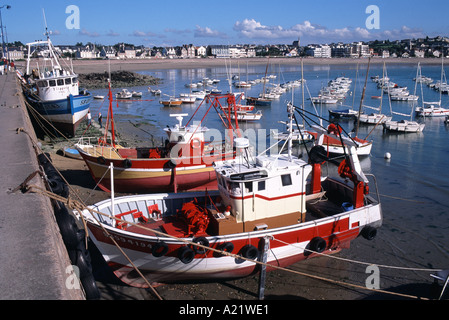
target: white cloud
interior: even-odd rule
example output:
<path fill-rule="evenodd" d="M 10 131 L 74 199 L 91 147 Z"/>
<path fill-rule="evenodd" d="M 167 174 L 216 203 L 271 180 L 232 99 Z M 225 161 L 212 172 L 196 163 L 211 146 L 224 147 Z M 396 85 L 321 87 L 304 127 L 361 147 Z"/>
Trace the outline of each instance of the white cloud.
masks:
<path fill-rule="evenodd" d="M 198 25 L 197 24 L 194 33 L 194 37 L 198 37 L 199 38 L 203 37 L 208 38 L 208 37 L 213 38 L 219 38 L 224 39 L 229 37 L 224 33 L 220 32 L 216 30 L 212 30 L 211 28 L 207 27 L 203 28 Z"/>
<path fill-rule="evenodd" d="M 398 39 L 423 37 L 423 32 L 419 29 L 415 29 L 404 26 L 398 30 L 370 30 L 360 27 L 353 28 L 349 27 L 330 29 L 322 25 L 314 24 L 307 20 L 301 23 L 295 25 L 289 28 L 285 28 L 281 26 L 267 26 L 253 19 L 245 19 L 242 21 L 237 21 L 234 25 L 233 29 L 242 37 L 252 39 L 266 40 L 287 39 L 296 39 L 300 37 L 310 42 L 328 42 L 351 41 L 358 41 L 380 39 L 389 39 L 394 40 Z"/>
<path fill-rule="evenodd" d="M 120 34 L 113 31 L 114 30 L 109 30 L 109 32 L 105 35 L 112 37 L 116 37 L 120 36 Z"/>
<path fill-rule="evenodd" d="M 87 29 L 83 29 L 79 31 L 79 35 L 91 37 L 99 37 L 100 35 L 100 34 L 96 32 L 92 32 L 85 30 Z"/>

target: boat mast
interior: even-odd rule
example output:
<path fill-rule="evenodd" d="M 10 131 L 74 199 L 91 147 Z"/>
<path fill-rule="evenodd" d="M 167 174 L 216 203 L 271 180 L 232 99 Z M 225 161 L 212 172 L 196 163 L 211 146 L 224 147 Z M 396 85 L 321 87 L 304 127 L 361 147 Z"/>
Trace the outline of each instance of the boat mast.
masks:
<path fill-rule="evenodd" d="M 360 117 L 362 110 L 363 103 L 365 95 L 366 90 L 367 82 L 370 66 L 371 57 L 370 59 L 369 57 L 367 71 L 365 79 L 364 89 L 363 90 L 361 99 L 359 109 L 357 121 L 356 132 L 355 136 L 357 137 L 359 128 L 360 121 Z"/>

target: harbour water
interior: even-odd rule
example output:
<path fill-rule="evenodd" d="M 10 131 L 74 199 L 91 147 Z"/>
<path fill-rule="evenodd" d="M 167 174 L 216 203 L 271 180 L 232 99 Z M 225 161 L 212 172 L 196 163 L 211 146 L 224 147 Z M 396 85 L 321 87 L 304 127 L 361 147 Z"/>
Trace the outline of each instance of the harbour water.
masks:
<path fill-rule="evenodd" d="M 385 232 L 388 239 L 395 239 L 398 243 L 382 247 L 388 249 L 395 248 L 402 252 L 403 259 L 391 261 L 385 253 L 385 262 L 410 267 L 449 269 L 449 173 L 447 167 L 449 156 L 449 126 L 444 124 L 444 118 L 417 119 L 426 123 L 423 133 L 393 134 L 384 132 L 382 126 L 360 126 L 358 133 L 359 138 L 367 138 L 373 141 L 372 155 L 362 160 L 363 169 L 376 176 L 383 209 L 385 229 L 380 231 L 379 238 Z M 164 94 L 177 96 L 181 93 L 188 93 L 190 89 L 186 88 L 185 84 L 200 81 L 204 78 L 219 79 L 220 83 L 213 86 L 227 93 L 230 89 L 227 79 L 230 75 L 239 75 L 241 80 L 251 80 L 264 77 L 266 66 L 239 66 L 234 61 L 232 68 L 224 62 L 221 68 L 206 68 L 140 71 L 140 73 L 154 76 L 163 80 L 157 87 Z M 304 108 L 311 112 L 315 112 L 313 105 L 309 100 L 310 96 L 316 96 L 321 88 L 327 85 L 328 81 L 340 76 L 348 77 L 353 80 L 350 91 L 343 105 L 359 109 L 367 69 L 368 59 L 359 64 L 341 65 L 304 65 L 304 78 L 307 82 Z M 151 133 L 164 137 L 162 129 L 177 122 L 168 116 L 174 113 L 186 113 L 192 115 L 200 101 L 178 107 L 165 107 L 159 104 L 159 97 L 152 95 L 146 87 L 136 87 L 129 90 L 143 91 L 142 101 L 120 102 L 114 113 L 121 119 L 131 118 L 134 123 L 143 122 L 155 126 Z M 302 106 L 301 86 L 284 94 L 278 99 L 273 101 L 271 107 L 256 107 L 264 113 L 262 119 L 257 122 L 242 124 L 242 129 L 266 129 L 267 136 L 272 129 L 284 130 L 285 126 L 278 121 L 287 121 L 286 102 L 293 100 L 296 106 Z M 400 86 L 406 86 L 414 95 L 417 65 L 399 64 L 386 65 L 389 78 Z M 290 66 L 271 64 L 268 70 L 268 75 L 275 75 L 277 79 L 271 79 L 267 86 L 301 79 L 301 67 L 298 59 L 298 66 Z M 382 77 L 382 64 L 371 64 L 366 89 L 364 105 L 379 107 L 381 100 L 371 98 L 382 94 L 370 77 L 378 75 Z M 421 87 L 418 83 L 416 93 L 419 97 L 418 103 L 390 101 L 393 111 L 410 114 L 415 105 L 422 106 Z M 441 65 L 422 65 L 422 74 L 432 78 L 435 82 L 441 79 Z M 424 101 L 439 101 L 440 94 L 423 83 L 422 90 Z M 107 102 L 95 100 L 90 104 L 94 120 L 98 112 L 107 113 Z M 328 109 L 340 108 L 341 104 L 315 105 L 319 114 L 328 120 Z M 208 115 L 205 125 L 210 128 L 223 128 L 215 112 Z M 245 90 L 246 96 L 257 96 L 263 91 L 263 82 Z M 353 120 L 340 120 L 340 124 L 348 132 L 354 129 Z M 390 114 L 390 104 L 386 94 L 382 100 L 382 111 L 386 114 Z M 374 264 L 379 263 L 375 255 L 367 253 L 365 259 Z M 442 107 L 449 107 L 449 95 L 442 95 Z M 92 90 L 93 95 L 107 95 L 107 89 L 103 90 Z M 142 131 L 141 140 L 149 139 L 148 133 Z M 391 154 L 391 159 L 387 160 L 383 157 L 387 151 Z M 232 87 L 232 91 L 237 92 L 243 90 Z M 114 88 L 113 93 L 118 92 L 122 88 Z M 430 272 L 419 278 L 424 280 Z M 394 119 L 405 118 L 395 115 Z M 355 259 L 360 257 L 350 256 Z"/>

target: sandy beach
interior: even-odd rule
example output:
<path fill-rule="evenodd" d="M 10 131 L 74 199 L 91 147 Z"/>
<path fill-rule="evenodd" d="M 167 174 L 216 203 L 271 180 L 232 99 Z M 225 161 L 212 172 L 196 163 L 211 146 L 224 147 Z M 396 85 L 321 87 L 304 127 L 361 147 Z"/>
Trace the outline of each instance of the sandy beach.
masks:
<path fill-rule="evenodd" d="M 157 70 L 170 69 L 197 68 L 204 68 L 230 65 L 237 66 L 237 64 L 250 66 L 267 64 L 268 58 L 260 57 L 255 58 L 225 59 L 206 58 L 190 59 L 141 59 L 119 60 L 113 59 L 109 60 L 72 60 L 74 71 L 81 74 L 103 72 L 107 72 L 110 64 L 110 71 L 120 71 L 124 70 L 129 71 Z M 371 58 L 371 64 L 404 64 L 418 65 L 418 63 L 432 65 L 441 65 L 441 59 L 437 58 Z M 316 58 L 308 57 L 302 59 L 305 65 L 332 65 L 367 64 L 368 58 L 355 59 L 351 58 Z M 273 57 L 268 61 L 277 65 L 301 65 L 301 58 L 294 57 L 288 58 L 283 58 Z M 27 64 L 23 61 L 16 64 L 23 67 Z"/>

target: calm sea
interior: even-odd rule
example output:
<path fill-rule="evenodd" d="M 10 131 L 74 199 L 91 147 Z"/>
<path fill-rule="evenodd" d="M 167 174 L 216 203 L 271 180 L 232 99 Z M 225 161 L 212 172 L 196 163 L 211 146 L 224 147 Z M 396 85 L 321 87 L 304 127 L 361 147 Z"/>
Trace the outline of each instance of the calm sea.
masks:
<path fill-rule="evenodd" d="M 373 139 L 373 147 L 371 156 L 362 160 L 363 168 L 376 176 L 383 207 L 385 220 L 406 230 L 412 231 L 425 241 L 429 241 L 442 252 L 428 263 L 436 267 L 449 268 L 449 126 L 445 126 L 443 118 L 428 118 L 422 120 L 426 125 L 424 132 L 416 134 L 390 134 L 383 132 L 383 127 L 363 126 L 359 128 L 359 137 Z M 228 75 L 239 75 L 241 80 L 251 80 L 264 77 L 266 66 L 248 66 L 233 61 L 232 69 L 223 62 L 224 67 L 152 71 L 141 70 L 141 73 L 151 75 L 164 80 L 157 88 L 167 95 L 177 95 L 190 92 L 184 85 L 200 81 L 205 77 L 222 80 L 216 87 L 224 92 L 229 92 Z M 305 109 L 314 113 L 309 94 L 315 97 L 322 86 L 326 86 L 328 81 L 340 76 L 350 77 L 353 81 L 350 92 L 343 104 L 358 110 L 367 71 L 367 60 L 358 65 L 304 65 L 304 77 L 307 81 L 307 90 L 305 94 Z M 191 116 L 200 102 L 176 108 L 163 107 L 159 102 L 159 98 L 152 96 L 147 87 L 137 87 L 132 89 L 143 92 L 142 101 L 121 103 L 114 114 L 138 116 L 140 120 L 160 127 L 160 135 L 164 136 L 162 130 L 167 124 L 172 125 L 177 121 L 169 117 L 169 113 L 187 113 Z M 271 107 L 258 107 L 264 114 L 259 122 L 245 125 L 243 129 L 264 129 L 269 133 L 270 129 L 284 130 L 284 125 L 277 122 L 286 119 L 286 102 L 292 100 L 292 90 L 273 102 Z M 415 90 L 415 78 L 418 65 L 391 64 L 386 66 L 389 78 L 400 86 L 406 86 L 412 95 Z M 301 79 L 301 68 L 299 61 L 297 66 L 280 66 L 273 63 L 268 70 L 268 75 L 275 75 L 277 79 L 270 79 L 270 85 Z M 379 107 L 380 101 L 371 97 L 381 95 L 380 91 L 370 77 L 383 74 L 382 64 L 371 64 L 367 84 L 364 104 Z M 435 65 L 430 66 L 422 65 L 422 74 L 431 78 L 436 82 L 441 78 L 441 66 Z M 410 114 L 414 104 L 407 102 L 392 102 L 391 107 L 394 111 Z M 424 101 L 438 101 L 440 97 L 439 93 L 423 84 Z M 213 111 L 207 118 L 205 125 L 210 128 L 223 128 Z M 91 106 L 94 116 L 100 109 L 105 115 L 107 104 L 94 100 Z M 256 96 L 263 91 L 263 84 L 260 83 L 245 91 L 248 96 Z M 341 105 L 316 106 L 320 114 L 327 119 L 329 110 Z M 301 106 L 302 100 L 301 88 L 295 88 L 293 95 L 295 106 Z M 349 132 L 355 127 L 352 121 L 340 121 L 341 125 Z M 391 109 L 385 94 L 382 104 L 382 110 L 388 114 Z M 449 96 L 442 95 L 442 106 L 449 107 Z M 421 87 L 418 85 L 416 94 L 420 96 L 418 104 L 422 104 Z M 96 90 L 92 93 L 106 95 L 106 90 Z M 389 161 L 383 158 L 386 151 L 392 155 Z M 122 88 L 114 88 L 115 93 Z M 242 89 L 231 88 L 235 92 Z"/>

